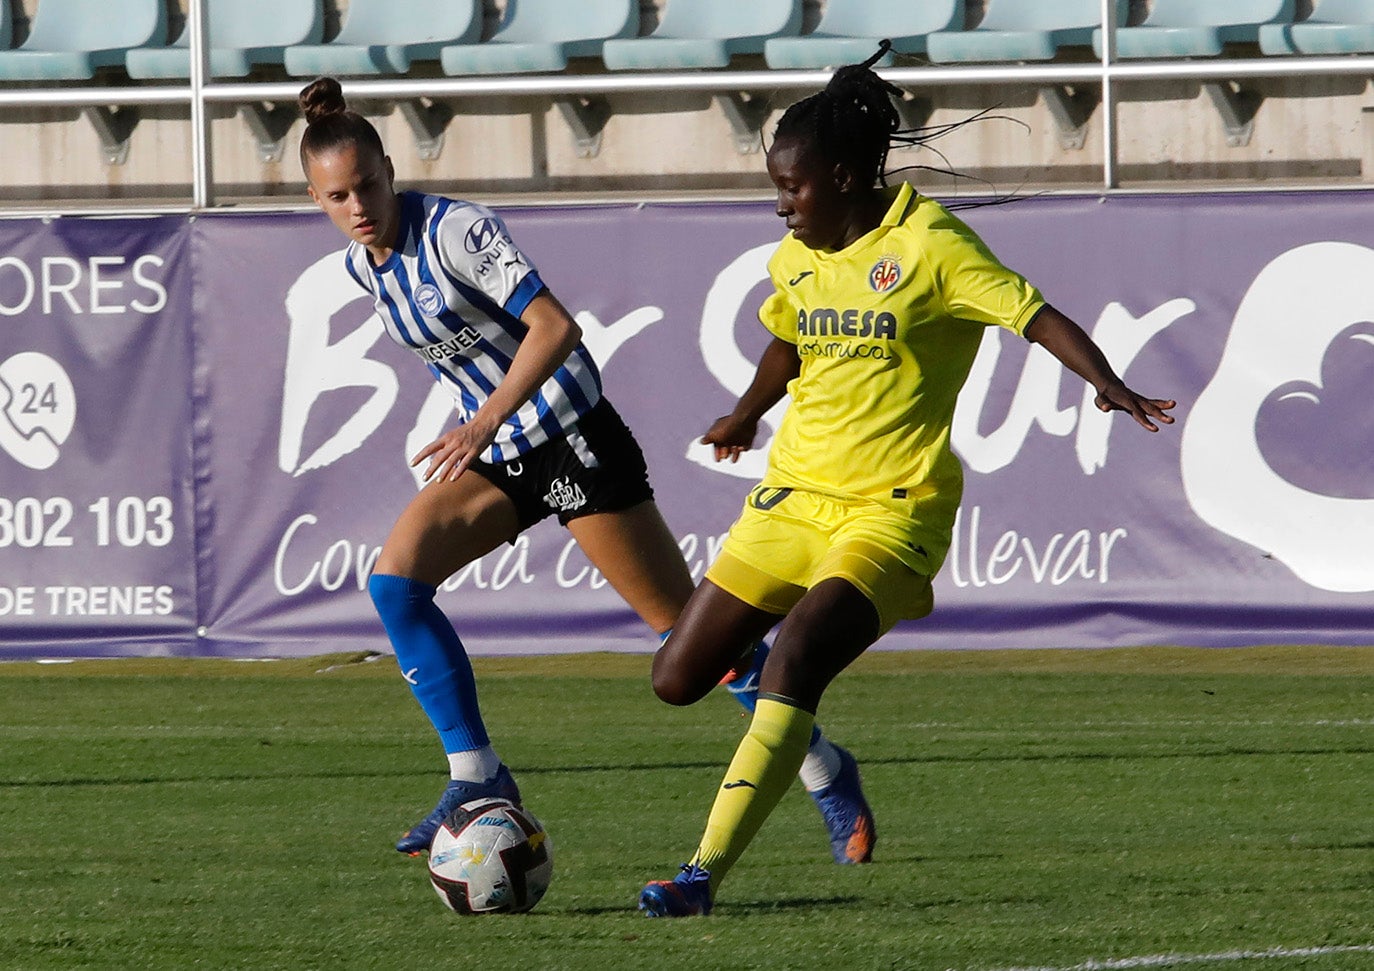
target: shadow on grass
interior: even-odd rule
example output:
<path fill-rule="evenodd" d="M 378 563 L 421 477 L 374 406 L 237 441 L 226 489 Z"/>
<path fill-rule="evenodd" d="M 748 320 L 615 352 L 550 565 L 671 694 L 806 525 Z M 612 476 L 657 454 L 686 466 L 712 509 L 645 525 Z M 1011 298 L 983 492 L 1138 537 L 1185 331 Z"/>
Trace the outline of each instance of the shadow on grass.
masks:
<path fill-rule="evenodd" d="M 1374 840 L 1364 840 L 1355 842 L 1339 843 L 1298 843 L 1295 848 L 1299 850 L 1318 851 L 1374 850 Z"/>
<path fill-rule="evenodd" d="M 863 898 L 854 896 L 831 896 L 827 897 L 796 897 L 762 901 L 731 901 L 718 905 L 715 913 L 725 915 L 738 912 L 760 913 L 843 908 L 863 906 L 867 908 L 871 904 Z M 596 906 L 572 907 L 557 911 L 557 915 L 582 916 L 602 916 L 637 912 L 635 903 L 631 902 L 628 906 Z M 556 912 L 544 911 L 551 915 Z"/>
<path fill-rule="evenodd" d="M 278 780 L 330 780 L 337 781 L 379 779 L 433 779 L 440 774 L 437 770 L 400 769 L 396 770 L 340 773 L 336 772 L 303 772 L 291 769 L 276 771 L 202 774 L 178 776 L 79 777 L 66 779 L 0 779 L 0 788 L 67 788 L 251 782 Z M 580 766 L 570 767 L 514 767 L 517 776 L 581 773 L 664 771 L 723 768 L 724 762 L 711 762 Z"/>
<path fill-rule="evenodd" d="M 736 912 L 763 913 L 778 911 L 782 912 L 800 910 L 833 909 L 860 906 L 871 909 L 871 901 L 855 896 L 831 896 L 829 897 L 792 897 L 773 900 L 729 901 L 719 905 L 722 912 L 732 913 Z"/>
<path fill-rule="evenodd" d="M 1227 747 L 1204 751 L 1147 752 L 1027 753 L 960 755 L 933 755 L 902 758 L 861 759 L 862 766 L 909 766 L 948 764 L 989 764 L 1157 761 L 1244 758 L 1374 755 L 1374 746 L 1346 746 L 1342 747 L 1280 748 Z M 292 769 L 272 772 L 208 774 L 180 776 L 81 777 L 68 779 L 0 779 L 0 788 L 64 788 L 246 782 L 293 779 L 346 780 L 395 778 L 432 778 L 437 774 L 429 770 L 400 770 L 340 773 L 334 772 L 302 772 Z M 513 766 L 516 776 L 559 775 L 590 773 L 626 773 L 723 769 L 724 761 L 669 762 L 559 766 Z"/>
<path fill-rule="evenodd" d="M 1093 752 L 980 754 L 971 756 L 955 755 L 935 755 L 904 758 L 870 758 L 861 760 L 861 765 L 897 765 L 1012 763 L 1119 761 L 1150 761 L 1196 759 L 1200 760 L 1242 757 L 1374 755 L 1374 746 L 1267 748 L 1230 746 L 1200 751 L 1121 752 Z"/>

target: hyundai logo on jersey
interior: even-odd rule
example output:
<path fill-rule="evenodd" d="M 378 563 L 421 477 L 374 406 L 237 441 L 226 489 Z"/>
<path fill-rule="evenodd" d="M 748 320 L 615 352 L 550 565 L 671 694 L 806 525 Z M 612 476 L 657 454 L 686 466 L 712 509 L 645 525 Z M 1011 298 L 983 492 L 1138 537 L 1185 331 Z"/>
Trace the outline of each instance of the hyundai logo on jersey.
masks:
<path fill-rule="evenodd" d="M 498 237 L 500 233 L 500 227 L 495 219 L 488 217 L 477 221 L 468 229 L 465 239 L 465 248 L 467 252 L 474 255 L 480 253 L 489 247 Z"/>

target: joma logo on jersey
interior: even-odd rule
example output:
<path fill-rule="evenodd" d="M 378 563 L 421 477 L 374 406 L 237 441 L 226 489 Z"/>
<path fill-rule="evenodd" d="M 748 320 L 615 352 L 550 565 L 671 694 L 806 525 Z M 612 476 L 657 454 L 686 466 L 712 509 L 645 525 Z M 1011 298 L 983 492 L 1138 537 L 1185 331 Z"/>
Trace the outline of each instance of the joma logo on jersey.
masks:
<path fill-rule="evenodd" d="M 452 337 L 440 343 L 428 346 L 414 348 L 415 353 L 427 363 L 435 363 L 449 359 L 464 350 L 478 343 L 481 338 L 479 333 L 470 326 L 465 326 L 462 330 Z"/>
<path fill-rule="evenodd" d="M 901 278 L 901 267 L 897 258 L 885 256 L 878 260 L 869 272 L 869 284 L 875 292 L 885 292 L 895 286 Z"/>
<path fill-rule="evenodd" d="M 798 311 L 798 335 L 805 337 L 818 337 L 839 336 L 884 339 L 896 339 L 897 319 L 891 312 L 869 310 L 861 312 L 853 308 L 842 310 L 831 308 L 819 308 L 810 311 L 802 310 Z"/>
<path fill-rule="evenodd" d="M 585 504 L 587 500 L 580 486 L 571 482 L 567 477 L 553 479 L 550 490 L 543 499 L 548 506 L 561 512 L 565 512 L 579 508 Z"/>

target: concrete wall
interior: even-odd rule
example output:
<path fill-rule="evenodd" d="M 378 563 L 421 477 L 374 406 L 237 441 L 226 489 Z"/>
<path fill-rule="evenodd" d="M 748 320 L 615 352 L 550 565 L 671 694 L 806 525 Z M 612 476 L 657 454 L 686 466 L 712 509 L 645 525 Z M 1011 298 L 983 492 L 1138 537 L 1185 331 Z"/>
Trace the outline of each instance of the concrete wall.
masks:
<path fill-rule="evenodd" d="M 498 199 L 583 195 L 764 192 L 767 186 L 760 154 L 740 154 L 720 108 L 706 96 L 617 96 L 596 157 L 581 158 L 566 123 L 548 99 L 468 99 L 458 103 L 438 159 L 423 160 L 401 115 L 390 105 L 356 105 L 374 118 L 388 146 L 401 183 Z M 1230 145 L 1213 104 L 1197 83 L 1140 83 L 1123 88 L 1119 130 L 1122 183 L 1141 186 L 1353 183 L 1374 178 L 1365 125 L 1371 103 L 1366 79 L 1311 79 L 1262 82 L 1256 89 L 1265 96 L 1248 145 Z M 0 109 L 0 206 L 13 208 L 81 201 L 153 203 L 188 199 L 191 174 L 188 114 L 180 108 L 143 108 L 124 164 L 105 164 L 95 131 L 78 109 Z M 1002 117 L 961 128 L 936 146 L 954 167 L 1003 191 L 1043 187 L 1096 187 L 1100 178 L 1100 112 L 1093 116 L 1083 148 L 1064 148 L 1040 92 L 1010 85 L 926 91 L 933 107 L 930 123 L 954 122 L 987 107 Z M 214 176 L 220 201 L 300 200 L 305 187 L 294 155 L 301 123 L 290 132 L 281 161 L 263 161 L 242 119 L 225 107 L 214 108 L 212 130 Z M 910 176 L 934 194 L 949 195 L 957 184 L 950 176 L 921 171 Z M 891 166 L 947 164 L 929 149 L 893 153 Z M 0 0 L 12 4 L 20 39 L 40 0 Z M 665 0 L 641 0 L 643 33 L 652 30 Z M 336 31 L 348 0 L 326 0 L 329 32 Z M 494 29 L 504 0 L 487 0 L 487 33 Z M 820 17 L 822 0 L 806 0 L 807 27 Z M 184 0 L 168 0 L 175 27 L 184 16 Z M 1134 0 L 1130 22 L 1144 18 L 1149 3 Z M 970 0 L 969 23 L 981 17 L 981 2 Z M 965 181 L 962 192 L 988 188 L 983 182 Z M 116 71 L 96 83 L 120 84 L 122 75 Z M 438 76 L 438 65 L 427 65 L 415 74 Z M 782 93 L 778 109 L 799 95 Z M 593 62 L 576 65 L 575 70 L 597 71 Z M 261 80 L 281 77 L 264 70 Z M 739 66 L 763 67 L 760 59 Z"/>

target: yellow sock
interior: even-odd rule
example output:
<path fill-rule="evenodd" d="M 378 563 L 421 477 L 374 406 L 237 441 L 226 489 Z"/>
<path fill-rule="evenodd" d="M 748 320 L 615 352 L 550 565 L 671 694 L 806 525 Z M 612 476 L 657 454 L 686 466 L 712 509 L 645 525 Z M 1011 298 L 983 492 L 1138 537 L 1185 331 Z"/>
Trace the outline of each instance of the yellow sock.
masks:
<path fill-rule="evenodd" d="M 710 871 L 713 893 L 794 780 L 807 751 L 815 718 L 812 713 L 779 700 L 759 697 L 749 730 L 740 743 L 727 771 L 710 812 L 704 834 L 693 863 Z"/>

